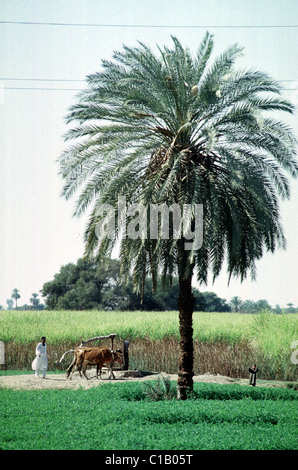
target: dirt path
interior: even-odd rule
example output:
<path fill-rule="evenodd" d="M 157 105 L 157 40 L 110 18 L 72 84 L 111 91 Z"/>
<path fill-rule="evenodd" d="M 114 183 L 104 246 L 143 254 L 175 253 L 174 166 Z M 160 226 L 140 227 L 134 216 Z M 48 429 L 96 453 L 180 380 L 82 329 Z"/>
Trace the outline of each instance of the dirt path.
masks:
<path fill-rule="evenodd" d="M 159 374 L 155 373 L 149 374 L 145 374 L 138 371 L 114 371 L 116 380 L 109 380 L 107 372 L 103 371 L 103 375 L 102 380 L 96 380 L 95 369 L 90 369 L 87 373 L 89 380 L 80 377 L 78 373 L 74 373 L 72 380 L 68 380 L 64 374 L 54 374 L 48 373 L 45 379 L 35 377 L 33 373 L 29 375 L 0 376 L 0 387 L 10 388 L 22 390 L 62 389 L 87 389 L 108 383 L 131 382 L 141 382 L 151 380 L 156 380 Z M 208 373 L 203 375 L 194 376 L 194 382 L 198 382 L 224 384 L 233 384 L 248 385 L 248 379 L 238 379 L 217 375 L 213 375 Z M 276 387 L 286 386 L 280 382 L 259 381 L 259 386 Z M 177 380 L 177 375 L 173 374 L 166 374 L 172 380 Z"/>

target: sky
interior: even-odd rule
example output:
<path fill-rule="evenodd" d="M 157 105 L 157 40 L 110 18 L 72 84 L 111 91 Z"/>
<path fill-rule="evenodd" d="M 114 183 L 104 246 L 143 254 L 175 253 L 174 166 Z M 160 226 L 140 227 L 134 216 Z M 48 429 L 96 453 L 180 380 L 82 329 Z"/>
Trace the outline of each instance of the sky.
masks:
<path fill-rule="evenodd" d="M 175 36 L 195 53 L 202 38 L 207 30 L 215 35 L 215 56 L 235 42 L 244 47 L 244 55 L 236 64 L 238 68 L 262 70 L 281 82 L 285 88 L 284 95 L 298 107 L 298 62 L 297 58 L 298 4 L 295 0 L 128 0 L 0 0 L 0 138 L 1 146 L 0 169 L 0 303 L 5 309 L 14 287 L 20 290 L 19 304 L 29 304 L 32 293 L 39 293 L 44 283 L 50 281 L 63 265 L 77 261 L 84 253 L 83 237 L 88 214 L 74 219 L 73 212 L 76 198 L 66 201 L 61 196 L 63 184 L 57 161 L 66 146 L 63 137 L 67 130 L 65 120 L 69 107 L 75 103 L 78 90 L 83 89 L 86 76 L 101 69 L 101 60 L 111 58 L 113 51 L 122 49 L 122 45 L 136 46 L 140 40 L 153 48 L 157 45 L 171 45 L 171 35 Z M 257 263 L 257 281 L 232 279 L 229 285 L 225 268 L 215 282 L 199 287 L 203 291 L 213 291 L 220 297 L 228 300 L 237 295 L 243 300 L 267 299 L 274 308 L 277 303 L 283 308 L 290 302 L 298 306 L 297 258 L 298 250 L 298 189 L 297 180 L 291 179 L 291 199 L 280 203 L 281 218 L 287 242 L 287 249 L 266 254 Z M 282 116 L 297 134 L 297 113 L 293 116 Z"/>

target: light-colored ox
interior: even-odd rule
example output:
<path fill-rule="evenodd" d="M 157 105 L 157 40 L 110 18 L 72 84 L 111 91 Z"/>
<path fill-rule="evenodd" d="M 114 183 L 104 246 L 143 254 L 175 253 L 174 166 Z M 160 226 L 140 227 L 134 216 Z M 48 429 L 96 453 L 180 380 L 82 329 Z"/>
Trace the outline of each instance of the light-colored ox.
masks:
<path fill-rule="evenodd" d="M 103 365 L 109 366 L 109 380 L 112 375 L 115 380 L 115 376 L 113 372 L 113 366 L 114 362 L 118 362 L 122 366 L 124 362 L 122 352 L 121 350 L 111 351 L 110 349 L 103 347 L 85 348 L 87 347 L 77 347 L 74 351 L 74 357 L 73 361 L 67 370 L 67 378 L 71 379 L 73 374 L 75 370 L 78 370 L 81 377 L 81 369 L 87 381 L 86 369 L 88 365 L 97 365 L 96 376 L 98 380 L 98 370 L 100 373 L 100 380 L 101 378 L 101 373 Z"/>

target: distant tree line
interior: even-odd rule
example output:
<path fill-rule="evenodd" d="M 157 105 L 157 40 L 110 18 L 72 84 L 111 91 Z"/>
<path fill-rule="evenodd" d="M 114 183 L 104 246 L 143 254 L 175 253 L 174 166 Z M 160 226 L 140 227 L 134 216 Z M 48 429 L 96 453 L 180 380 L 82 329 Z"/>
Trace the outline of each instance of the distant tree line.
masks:
<path fill-rule="evenodd" d="M 62 267 L 59 273 L 55 275 L 53 280 L 44 284 L 41 292 L 45 300 L 46 309 L 67 310 L 86 310 L 90 309 L 109 310 L 145 310 L 150 311 L 177 310 L 177 302 L 179 290 L 178 278 L 173 278 L 171 286 L 167 289 L 163 289 L 159 281 L 156 294 L 152 293 L 151 279 L 146 279 L 143 297 L 133 291 L 132 280 L 126 285 L 121 285 L 119 280 L 120 276 L 120 264 L 118 260 L 111 259 L 100 265 L 95 262 L 80 258 L 76 264 L 70 263 Z M 196 310 L 227 312 L 232 309 L 225 300 L 221 299 L 213 292 L 202 293 L 194 289 Z"/>
<path fill-rule="evenodd" d="M 141 296 L 133 292 L 132 280 L 126 285 L 120 285 L 120 262 L 115 259 L 107 259 L 104 264 L 99 264 L 94 261 L 89 261 L 85 259 L 79 259 L 76 264 L 72 263 L 62 266 L 59 273 L 55 274 L 54 279 L 44 284 L 41 292 L 45 300 L 45 308 L 51 310 L 82 310 L 86 309 L 113 310 L 145 310 L 150 311 L 177 310 L 177 301 L 179 290 L 178 279 L 174 277 L 170 288 L 162 289 L 162 282 L 158 283 L 157 293 L 153 294 L 150 279 L 146 279 L 142 302 Z M 278 305 L 273 309 L 266 300 L 262 299 L 256 302 L 249 300 L 243 301 L 238 297 L 233 297 L 229 302 L 219 297 L 213 292 L 202 292 L 194 287 L 195 311 L 253 313 L 257 313 L 263 310 L 268 310 L 278 314 L 284 312 Z M 298 308 L 294 308 L 292 304 L 288 304 L 289 308 L 285 309 L 284 313 L 291 313 L 298 312 Z"/>
<path fill-rule="evenodd" d="M 123 311 L 142 310 L 149 311 L 178 310 L 177 302 L 179 290 L 178 278 L 173 277 L 171 286 L 163 289 L 162 282 L 158 282 L 157 292 L 153 295 L 150 278 L 146 280 L 142 301 L 141 296 L 133 291 L 132 280 L 126 285 L 120 284 L 120 262 L 115 259 L 107 259 L 104 264 L 99 264 L 94 261 L 79 259 L 76 264 L 72 263 L 62 266 L 59 273 L 55 274 L 53 280 L 45 283 L 40 293 L 45 299 L 45 303 L 41 303 L 37 293 L 33 293 L 29 304 L 17 305 L 21 296 L 18 289 L 13 289 L 10 299 L 7 299 L 7 310 L 14 310 L 69 310 L 116 310 Z M 270 311 L 277 314 L 298 312 L 292 303 L 287 303 L 287 309 L 282 309 L 278 304 L 273 308 L 265 298 L 257 301 L 247 300 L 243 301 L 240 297 L 234 296 L 229 302 L 219 297 L 213 292 L 202 292 L 194 287 L 193 292 L 195 303 L 195 311 L 218 312 L 257 313 L 264 310 Z M 0 304 L 0 310 L 4 308 Z"/>
<path fill-rule="evenodd" d="M 277 304 L 274 308 L 270 305 L 266 299 L 261 299 L 257 301 L 247 300 L 243 301 L 240 297 L 236 296 L 230 300 L 229 304 L 233 312 L 244 313 L 258 313 L 265 310 L 270 311 L 277 314 L 288 313 L 298 313 L 298 307 L 295 308 L 292 303 L 287 303 L 287 308 L 283 309 Z"/>
<path fill-rule="evenodd" d="M 26 304 L 22 305 L 18 305 L 18 301 L 21 297 L 20 292 L 17 288 L 13 289 L 13 290 L 10 298 L 6 300 L 7 308 L 7 310 L 44 310 L 45 306 L 41 303 L 37 293 L 33 293 L 31 298 L 30 299 L 30 305 Z M 3 306 L 1 304 L 0 306 L 0 310 L 3 310 Z"/>

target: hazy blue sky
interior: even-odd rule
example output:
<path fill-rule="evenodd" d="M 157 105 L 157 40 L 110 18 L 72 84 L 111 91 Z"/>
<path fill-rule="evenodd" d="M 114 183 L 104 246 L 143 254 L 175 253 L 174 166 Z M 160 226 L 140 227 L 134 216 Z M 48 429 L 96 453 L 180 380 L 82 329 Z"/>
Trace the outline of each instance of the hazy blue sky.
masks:
<path fill-rule="evenodd" d="M 104 26 L 74 26 L 0 23 L 0 137 L 1 147 L 0 172 L 0 304 L 6 308 L 6 301 L 16 286 L 21 292 L 20 304 L 29 303 L 31 294 L 40 290 L 45 282 L 51 280 L 63 264 L 75 261 L 84 254 L 83 236 L 86 217 L 75 219 L 72 215 L 75 199 L 68 202 L 60 198 L 63 183 L 58 174 L 57 160 L 65 147 L 63 136 L 67 129 L 64 121 L 68 108 L 75 102 L 76 90 L 82 88 L 85 76 L 98 70 L 102 59 L 110 58 L 113 50 L 121 50 L 122 44 L 135 45 L 139 40 L 152 46 L 170 44 L 170 35 L 176 36 L 195 52 L 206 30 L 215 34 L 215 55 L 235 41 L 244 47 L 244 57 L 239 60 L 238 67 L 262 69 L 276 79 L 284 81 L 285 95 L 298 106 L 297 36 L 298 4 L 297 0 L 149 0 L 108 0 L 0 0 L 0 22 L 18 22 L 95 24 Z M 257 282 L 232 280 L 228 288 L 225 269 L 214 285 L 203 286 L 202 290 L 211 290 L 229 301 L 235 294 L 244 299 L 267 299 L 274 307 L 277 303 L 284 307 L 289 301 L 298 306 L 297 260 L 298 198 L 297 180 L 292 180 L 292 198 L 281 204 L 282 220 L 288 243 L 287 250 L 265 255 L 257 265 Z M 287 122 L 297 130 L 297 115 L 287 118 Z M 79 81 L 30 81 L 24 79 L 83 80 Z M 40 90 L 36 88 L 56 88 L 56 90 Z M 3 80 L 9 78 L 24 80 Z M 251 26 L 268 26 L 259 28 Z"/>

